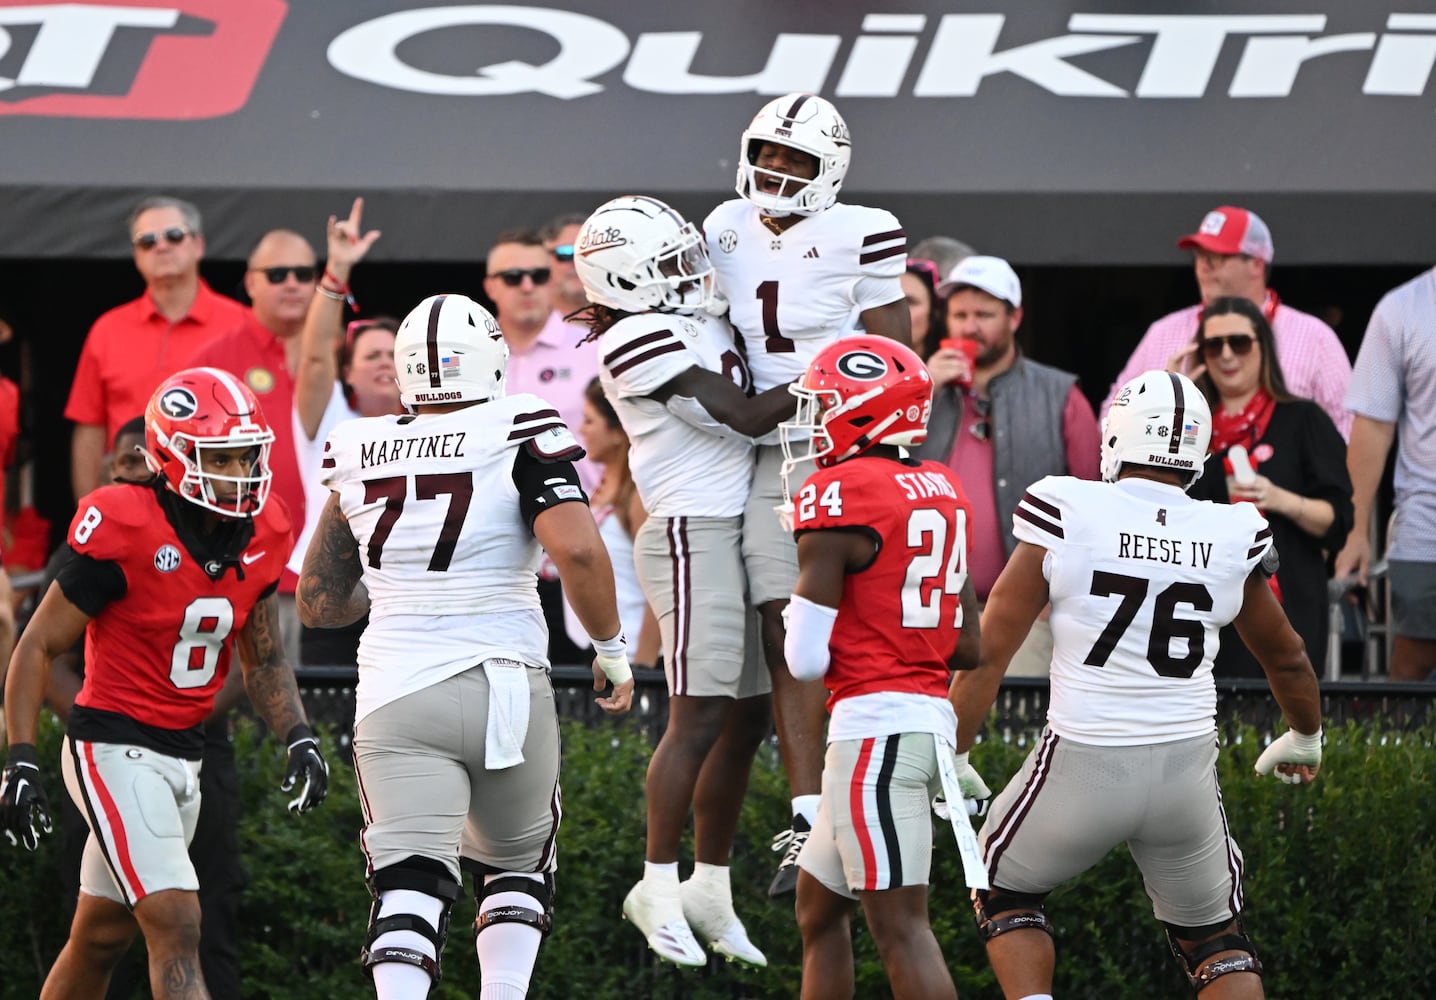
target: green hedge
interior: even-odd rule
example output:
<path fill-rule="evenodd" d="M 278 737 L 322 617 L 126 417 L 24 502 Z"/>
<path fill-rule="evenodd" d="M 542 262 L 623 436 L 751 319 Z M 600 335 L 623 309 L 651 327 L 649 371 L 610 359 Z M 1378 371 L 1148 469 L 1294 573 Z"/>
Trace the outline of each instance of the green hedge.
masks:
<path fill-rule="evenodd" d="M 1257 748 L 1253 730 L 1238 729 L 1219 765 L 1228 814 L 1247 861 L 1247 923 L 1267 969 L 1267 993 L 1277 997 L 1403 998 L 1429 996 L 1436 977 L 1436 800 L 1431 787 L 1436 761 L 1431 728 L 1398 736 L 1352 726 L 1331 732 L 1322 778 L 1310 788 L 1292 788 L 1251 774 Z M 771 959 L 766 971 L 714 962 L 706 969 L 686 972 L 654 962 L 637 932 L 619 918 L 621 898 L 641 872 L 643 849 L 642 784 L 650 746 L 632 726 L 565 724 L 564 799 L 555 929 L 541 953 L 530 996 L 572 999 L 790 997 L 798 994 L 800 945 L 789 901 L 769 901 L 764 893 L 775 863 L 768 841 L 785 824 L 787 795 L 775 752 L 760 753 L 732 864 L 735 902 L 752 938 Z M 360 818 L 352 769 L 335 766 L 329 800 L 319 812 L 300 818 L 288 814 L 276 785 L 285 752 L 245 723 L 237 738 L 245 811 L 242 832 L 249 878 L 243 909 L 246 997 L 309 1000 L 371 995 L 356 961 L 370 907 L 357 840 Z M 1187 996 L 1129 857 L 1119 850 L 1078 882 L 1054 894 L 1049 906 L 1058 941 L 1057 995 L 1065 997 L 1142 998 Z M 57 836 L 33 855 L 0 844 L 0 999 L 31 999 L 65 937 L 59 893 Z M 935 826 L 939 844 L 932 889 L 933 922 L 964 1000 L 1000 997 L 977 937 L 951 835 Z M 457 906 L 438 998 L 476 997 L 479 979 L 471 941 L 472 897 Z M 995 788 L 1018 767 L 1024 750 L 991 740 L 975 749 L 972 759 Z M 886 996 L 882 968 L 858 918 L 855 922 L 858 997 Z M 58 732 L 46 729 L 42 749 L 51 796 L 64 794 L 58 770 Z"/>

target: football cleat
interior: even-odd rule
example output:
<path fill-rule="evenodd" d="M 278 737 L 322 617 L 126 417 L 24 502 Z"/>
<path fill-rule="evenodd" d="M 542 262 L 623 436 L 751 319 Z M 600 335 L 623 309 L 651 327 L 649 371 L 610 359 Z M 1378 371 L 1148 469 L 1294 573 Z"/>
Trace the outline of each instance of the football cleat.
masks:
<path fill-rule="evenodd" d="M 782 832 L 773 838 L 771 850 L 784 852 L 782 860 L 768 891 L 768 895 L 773 898 L 795 891 L 798 877 L 797 859 L 811 831 L 810 823 L 801 816 L 795 816 L 791 828 Z"/>
<path fill-rule="evenodd" d="M 701 967 L 707 964 L 707 956 L 696 939 L 684 916 L 683 906 L 679 895 L 668 896 L 656 891 L 652 884 L 640 879 L 627 894 L 622 907 L 624 917 L 643 933 L 651 949 L 661 958 L 685 967 Z"/>
<path fill-rule="evenodd" d="M 727 958 L 760 967 L 767 967 L 767 958 L 750 940 L 744 926 L 734 912 L 731 902 L 690 880 L 680 884 L 680 894 L 684 916 L 695 935 L 707 942 L 714 952 Z"/>

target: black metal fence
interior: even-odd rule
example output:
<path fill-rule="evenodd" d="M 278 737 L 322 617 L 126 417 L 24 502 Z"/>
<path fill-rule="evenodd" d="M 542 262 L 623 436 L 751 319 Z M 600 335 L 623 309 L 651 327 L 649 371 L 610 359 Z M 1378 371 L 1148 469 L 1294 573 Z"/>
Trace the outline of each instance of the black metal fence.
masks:
<path fill-rule="evenodd" d="M 1373 681 L 1325 681 L 1321 683 L 1324 723 L 1331 728 L 1355 721 L 1393 732 L 1409 731 L 1433 720 L 1436 684 L 1407 684 Z M 1005 679 L 995 703 L 995 714 L 986 734 L 1023 747 L 1035 738 L 1045 722 L 1050 689 L 1045 677 Z M 296 672 L 310 718 L 333 728 L 346 746 L 354 713 L 354 687 L 358 676 L 354 667 L 303 667 Z M 1247 723 L 1266 736 L 1280 729 L 1281 713 L 1265 681 L 1253 679 L 1218 680 L 1218 727 L 1225 733 L 1233 723 Z M 559 717 L 591 723 L 608 718 L 593 702 L 592 673 L 587 667 L 557 666 L 551 671 Z M 630 723 L 641 727 L 655 744 L 666 726 L 668 698 L 664 676 L 659 670 L 636 670 L 636 689 Z"/>

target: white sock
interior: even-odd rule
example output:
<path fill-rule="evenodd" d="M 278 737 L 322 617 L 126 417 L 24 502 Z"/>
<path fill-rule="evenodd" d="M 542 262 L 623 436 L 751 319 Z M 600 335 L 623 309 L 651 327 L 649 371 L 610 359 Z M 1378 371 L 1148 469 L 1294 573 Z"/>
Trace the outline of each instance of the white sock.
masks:
<path fill-rule="evenodd" d="M 481 1000 L 521 1000 L 525 997 L 543 935 L 536 927 L 516 922 L 502 922 L 485 927 L 476 937 L 476 948 L 481 970 Z M 492 894 L 482 899 L 481 914 L 502 906 L 516 906 L 538 911 L 542 908 L 539 900 L 524 892 L 506 891 Z M 542 885 L 544 877 L 527 873 L 506 873 L 500 876 L 485 875 L 485 885 L 500 877 L 525 878 Z"/>
<path fill-rule="evenodd" d="M 644 862 L 644 881 L 648 882 L 655 888 L 676 894 L 679 880 L 678 873 L 678 862 L 663 863 Z"/>
<path fill-rule="evenodd" d="M 371 967 L 377 1000 L 411 1000 L 416 997 L 427 997 L 433 982 L 429 975 L 422 967 L 400 962 L 384 962 Z M 381 893 L 379 918 L 400 914 L 410 914 L 421 917 L 437 930 L 443 911 L 443 901 L 426 894 L 411 890 L 389 890 Z M 435 946 L 427 937 L 415 931 L 402 930 L 384 933 L 377 938 L 371 948 L 396 947 L 417 951 L 431 958 L 437 958 Z"/>
<path fill-rule="evenodd" d="M 819 793 L 809 795 L 802 795 L 791 798 L 793 815 L 803 817 L 808 823 L 810 827 L 816 823 L 816 816 L 821 797 Z"/>
<path fill-rule="evenodd" d="M 1054 1000 L 1053 995 L 1048 993 L 1044 993 L 1042 994 L 1030 994 L 1020 1000 Z"/>
<path fill-rule="evenodd" d="M 697 862 L 689 882 L 700 886 L 710 895 L 731 903 L 731 891 L 730 870 L 728 866 L 713 865 Z"/>

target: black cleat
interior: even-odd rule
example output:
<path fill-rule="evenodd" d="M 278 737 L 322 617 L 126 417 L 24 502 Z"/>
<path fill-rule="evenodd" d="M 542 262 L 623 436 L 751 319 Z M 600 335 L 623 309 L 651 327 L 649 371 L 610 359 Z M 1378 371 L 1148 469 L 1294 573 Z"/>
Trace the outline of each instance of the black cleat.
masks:
<path fill-rule="evenodd" d="M 797 862 L 799 854 L 811 831 L 811 827 L 807 820 L 801 816 L 794 816 L 791 828 L 782 832 L 773 838 L 771 850 L 784 852 L 782 860 L 768 891 L 769 897 L 774 898 L 794 892 L 797 884 L 799 868 Z"/>

